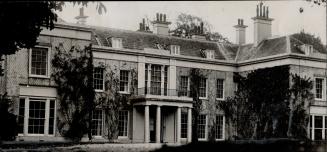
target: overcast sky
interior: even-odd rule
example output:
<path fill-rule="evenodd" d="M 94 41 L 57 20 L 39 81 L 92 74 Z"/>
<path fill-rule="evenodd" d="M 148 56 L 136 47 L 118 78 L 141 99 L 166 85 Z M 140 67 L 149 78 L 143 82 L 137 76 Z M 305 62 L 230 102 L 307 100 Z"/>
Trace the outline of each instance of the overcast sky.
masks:
<path fill-rule="evenodd" d="M 253 43 L 253 21 L 251 18 L 256 15 L 256 6 L 260 1 L 189 1 L 170 1 L 129 2 L 123 1 L 121 2 L 104 2 L 108 12 L 101 15 L 97 13 L 95 3 L 89 3 L 88 7 L 85 10 L 85 14 L 90 17 L 87 20 L 87 24 L 92 25 L 116 28 L 131 30 L 136 31 L 142 18 L 147 17 L 151 20 L 153 20 L 157 12 L 167 14 L 167 20 L 173 22 L 174 22 L 180 13 L 185 13 L 194 15 L 202 18 L 212 24 L 213 28 L 212 30 L 220 33 L 231 41 L 235 43 L 235 30 L 233 27 L 237 22 L 238 17 L 244 19 L 244 24 L 249 26 L 246 30 L 246 43 Z M 295 33 L 301 31 L 302 28 L 307 32 L 314 34 L 322 39 L 323 43 L 326 44 L 326 8 L 322 6 L 314 5 L 308 2 L 300 0 L 296 1 L 264 1 L 264 5 L 269 6 L 269 16 L 275 20 L 272 23 L 272 35 L 285 35 Z M 76 23 L 74 17 L 78 15 L 80 6 L 73 7 L 73 5 L 67 2 L 62 12 L 58 12 L 59 16 L 67 22 Z M 299 13 L 299 8 L 301 7 L 305 8 L 303 13 Z M 172 29 L 173 25 L 170 26 Z"/>

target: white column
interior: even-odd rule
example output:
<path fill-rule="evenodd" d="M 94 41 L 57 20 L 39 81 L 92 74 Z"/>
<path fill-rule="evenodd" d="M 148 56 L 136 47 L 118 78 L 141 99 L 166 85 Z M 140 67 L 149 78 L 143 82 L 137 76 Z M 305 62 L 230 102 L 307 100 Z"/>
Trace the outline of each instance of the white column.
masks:
<path fill-rule="evenodd" d="M 144 130 L 144 141 L 145 143 L 149 143 L 150 139 L 150 135 L 149 124 L 149 105 L 145 105 L 145 111 L 144 116 L 145 114 Z"/>
<path fill-rule="evenodd" d="M 150 87 L 151 83 L 151 70 L 152 72 L 151 68 L 151 64 L 148 64 L 148 74 L 147 72 L 148 76 L 148 79 L 147 84 L 148 82 L 147 87 L 149 87 L 145 89 L 147 89 L 147 94 L 150 94 L 150 90 L 151 86 Z"/>
<path fill-rule="evenodd" d="M 137 107 L 133 106 L 133 113 L 132 118 L 133 124 L 132 122 L 133 126 L 132 124 L 133 130 L 132 128 L 133 132 L 131 133 L 133 133 L 132 138 L 133 143 L 136 139 L 136 124 L 135 126 L 136 122 L 136 111 L 137 113 L 136 108 Z"/>
<path fill-rule="evenodd" d="M 160 139 L 161 125 L 161 107 L 159 106 L 157 106 L 156 121 L 156 142 L 159 143 L 160 143 Z"/>
<path fill-rule="evenodd" d="M 178 143 L 180 143 L 181 128 L 181 109 L 179 106 L 177 109 L 177 122 L 176 120 L 177 124 L 177 134 L 176 132 L 177 136 L 176 141 Z"/>
<path fill-rule="evenodd" d="M 147 89 L 145 87 L 145 74 L 148 74 L 144 72 L 145 70 L 145 57 L 143 56 L 138 56 L 138 70 L 137 74 L 138 84 L 137 89 L 138 87 L 138 94 L 144 94 L 145 92 L 145 90 L 143 90 L 143 92 L 142 93 L 142 89 Z"/>
<path fill-rule="evenodd" d="M 188 108 L 188 119 L 187 123 L 188 121 L 187 128 L 187 141 L 190 142 L 192 141 L 192 108 Z"/>
<path fill-rule="evenodd" d="M 323 129 L 322 130 L 322 139 L 325 140 L 325 116 L 322 116 L 323 119 L 322 120 Z"/>
<path fill-rule="evenodd" d="M 48 98 L 45 103 L 45 119 L 46 117 L 44 124 L 45 122 L 44 127 L 44 134 L 47 135 L 48 135 L 48 131 L 49 125 L 48 127 L 49 123 L 49 113 L 50 101 Z"/>
<path fill-rule="evenodd" d="M 29 111 L 29 98 L 25 98 L 25 106 L 24 113 L 25 117 L 24 118 L 24 123 L 23 128 L 24 126 L 24 130 L 23 133 L 24 131 L 24 136 L 27 136 L 28 132 L 28 125 Z"/>

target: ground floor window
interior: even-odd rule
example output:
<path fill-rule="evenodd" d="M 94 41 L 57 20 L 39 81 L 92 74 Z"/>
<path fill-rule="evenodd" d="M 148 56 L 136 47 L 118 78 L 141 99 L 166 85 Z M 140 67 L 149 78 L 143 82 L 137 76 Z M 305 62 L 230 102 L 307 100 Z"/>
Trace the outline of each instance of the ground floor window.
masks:
<path fill-rule="evenodd" d="M 43 135 L 53 135 L 55 131 L 54 122 L 55 124 L 55 101 L 54 99 L 44 98 L 22 97 L 21 97 L 19 101 L 18 118 L 18 131 L 20 134 Z"/>
<path fill-rule="evenodd" d="M 128 133 L 128 111 L 124 110 L 120 111 L 119 110 L 118 122 L 118 126 L 119 132 L 118 136 L 127 137 Z"/>
<path fill-rule="evenodd" d="M 215 127 L 215 138 L 218 139 L 222 139 L 224 138 L 223 133 L 224 135 L 224 116 L 222 115 L 218 115 L 216 116 Z"/>
<path fill-rule="evenodd" d="M 198 134 L 198 138 L 201 139 L 206 139 L 206 115 L 202 114 L 200 116 L 199 114 L 198 123 L 198 129 L 197 127 Z"/>
<path fill-rule="evenodd" d="M 311 115 L 310 118 L 310 138 L 313 140 L 322 140 L 327 139 L 327 115 Z"/>
<path fill-rule="evenodd" d="M 99 109 L 97 109 L 93 111 L 92 116 L 92 127 L 91 131 L 93 136 L 100 136 L 102 135 L 103 121 L 103 111 Z"/>
<path fill-rule="evenodd" d="M 188 120 L 187 119 L 188 117 L 186 112 L 182 112 L 184 113 L 181 113 L 181 138 L 187 138 L 187 126 Z"/>

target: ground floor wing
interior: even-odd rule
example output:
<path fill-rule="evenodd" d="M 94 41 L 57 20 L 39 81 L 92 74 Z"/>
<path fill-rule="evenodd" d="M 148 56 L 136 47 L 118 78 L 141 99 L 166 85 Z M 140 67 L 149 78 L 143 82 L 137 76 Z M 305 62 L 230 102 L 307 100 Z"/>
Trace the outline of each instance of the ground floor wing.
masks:
<path fill-rule="evenodd" d="M 135 105 L 128 109 L 123 109 L 118 111 L 118 141 L 124 142 L 143 143 L 147 143 L 151 142 L 156 143 L 186 143 L 192 140 L 192 106 L 187 107 L 160 105 Z M 55 97 L 35 96 L 27 96 L 20 96 L 17 102 L 18 128 L 18 136 L 17 140 L 64 140 L 59 131 L 58 119 L 62 119 L 58 114 L 59 104 Z M 106 111 L 99 108 L 92 113 L 92 127 L 91 131 L 95 140 L 106 140 L 107 134 Z M 197 125 L 198 125 L 198 136 L 199 140 L 208 140 L 208 120 L 208 114 L 202 113 L 199 117 Z M 222 141 L 225 137 L 225 119 L 223 115 L 216 115 L 215 120 L 216 124 L 215 131 L 215 138 Z"/>

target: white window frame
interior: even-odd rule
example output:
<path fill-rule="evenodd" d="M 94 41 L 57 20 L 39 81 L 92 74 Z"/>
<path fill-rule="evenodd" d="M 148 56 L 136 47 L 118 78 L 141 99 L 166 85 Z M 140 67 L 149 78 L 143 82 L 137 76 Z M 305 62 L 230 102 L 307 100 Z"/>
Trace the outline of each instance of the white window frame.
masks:
<path fill-rule="evenodd" d="M 199 95 L 199 99 L 208 99 L 208 78 L 203 78 L 206 79 L 206 96 L 204 97 L 200 97 Z"/>
<path fill-rule="evenodd" d="M 176 55 L 180 55 L 180 46 L 178 45 L 170 45 L 171 54 Z"/>
<path fill-rule="evenodd" d="M 102 136 L 104 132 L 104 116 L 105 118 L 104 110 L 102 109 L 98 109 L 96 110 L 101 110 L 102 118 L 101 123 L 101 127 L 102 131 L 101 129 L 101 135 L 93 135 L 91 136 L 97 138 L 102 138 Z M 93 119 L 93 114 L 92 116 L 92 121 Z M 92 134 L 92 132 L 90 133 Z"/>
<path fill-rule="evenodd" d="M 217 141 L 225 140 L 225 115 L 221 115 L 221 114 L 219 115 L 223 116 L 223 120 L 221 121 L 223 121 L 222 130 L 222 138 L 221 139 L 217 138 L 214 139 Z M 216 129 L 216 128 L 215 127 L 215 129 Z"/>
<path fill-rule="evenodd" d="M 23 133 L 19 133 L 18 136 L 45 136 L 54 137 L 56 134 L 56 123 L 57 105 L 57 101 L 55 98 L 47 97 L 43 97 L 25 96 L 20 96 L 19 99 L 20 99 L 24 98 L 25 100 L 24 119 L 23 129 Z M 45 100 L 45 121 L 44 130 L 44 134 L 32 134 L 28 133 L 29 121 L 29 111 L 30 99 Z M 55 103 L 54 112 L 53 134 L 49 135 L 49 125 L 50 107 L 50 101 L 53 100 L 54 100 Z"/>
<path fill-rule="evenodd" d="M 200 114 L 199 117 L 201 115 L 205 115 L 205 122 L 206 120 L 205 127 L 205 138 L 198 138 L 199 141 L 206 141 L 208 138 L 208 115 L 206 114 Z"/>
<path fill-rule="evenodd" d="M 129 132 L 129 127 L 130 123 L 129 125 L 130 117 L 130 112 L 127 110 L 119 110 L 122 111 L 127 111 L 127 127 L 126 125 L 127 129 L 126 136 L 119 136 L 119 129 L 118 132 L 118 139 L 124 139 L 128 138 Z"/>
<path fill-rule="evenodd" d="M 42 78 L 50 78 L 50 59 L 51 51 L 51 47 L 45 46 L 35 46 L 34 48 L 43 48 L 48 50 L 47 59 L 47 68 L 46 75 L 42 75 L 32 74 L 32 50 L 33 48 L 29 49 L 29 68 L 28 66 L 29 70 L 29 77 Z"/>
<path fill-rule="evenodd" d="M 114 37 L 113 37 L 111 39 L 112 48 L 123 48 L 122 41 L 123 43 L 122 38 Z"/>
<path fill-rule="evenodd" d="M 123 71 L 127 71 L 128 73 L 128 78 L 127 91 L 120 91 L 120 87 L 118 93 L 123 94 L 129 94 L 130 92 L 130 85 L 131 79 L 130 81 L 131 77 L 131 72 L 128 70 L 120 70 L 119 72 Z M 119 81 L 120 79 L 120 74 L 119 76 Z M 120 80 L 119 82 L 119 87 L 120 85 Z"/>
<path fill-rule="evenodd" d="M 95 92 L 104 92 L 105 88 L 105 68 L 99 67 L 94 67 L 94 69 L 97 68 L 102 68 L 103 70 L 103 74 L 102 72 L 103 78 L 103 82 L 102 80 L 103 86 L 103 88 L 101 89 L 96 89 L 94 88 Z M 93 80 L 94 78 L 94 72 L 93 74 Z M 94 86 L 94 85 L 93 83 L 93 88 Z M 93 82 L 94 83 L 94 79 Z"/>
<path fill-rule="evenodd" d="M 188 133 L 188 122 L 189 124 L 188 119 L 188 112 L 183 113 L 182 111 L 181 113 L 181 128 L 180 137 L 181 139 L 185 139 L 189 138 L 188 135 L 187 131 Z M 185 114 L 186 114 L 186 123 L 187 121 L 186 126 L 186 138 L 183 138 L 182 135 L 182 115 Z"/>
<path fill-rule="evenodd" d="M 327 115 L 319 114 L 312 114 L 310 115 L 311 123 L 312 123 L 311 126 L 312 124 L 311 128 L 309 123 L 309 130 L 311 133 L 311 137 L 308 138 L 312 140 L 316 140 L 315 137 L 315 117 L 317 116 L 321 116 L 322 118 L 322 128 L 317 128 L 322 130 L 322 140 L 326 140 L 325 135 L 326 137 L 325 132 L 325 130 L 327 130 L 326 121 L 325 123 Z M 307 136 L 310 136 L 310 132 L 309 135 Z"/>
<path fill-rule="evenodd" d="M 216 100 L 224 100 L 225 98 L 225 79 L 218 78 L 217 80 L 216 78 L 216 88 L 217 86 L 216 90 L 217 88 L 216 92 L 218 89 L 217 83 L 218 79 L 223 80 L 223 89 L 222 98 L 217 98 L 217 97 L 216 95 Z"/>
<path fill-rule="evenodd" d="M 326 99 L 326 78 L 322 77 L 315 77 L 314 89 L 315 95 L 314 93 L 315 100 L 321 101 L 325 101 Z M 322 79 L 322 98 L 317 98 L 316 95 L 317 94 L 316 89 L 316 85 L 317 79 Z"/>

